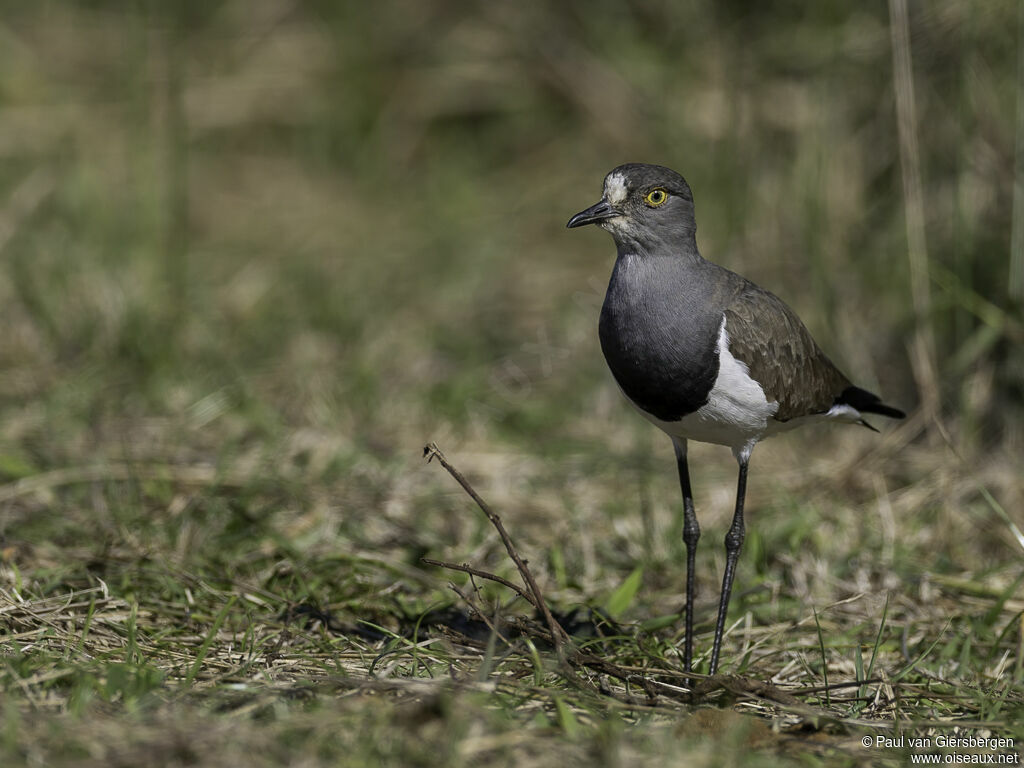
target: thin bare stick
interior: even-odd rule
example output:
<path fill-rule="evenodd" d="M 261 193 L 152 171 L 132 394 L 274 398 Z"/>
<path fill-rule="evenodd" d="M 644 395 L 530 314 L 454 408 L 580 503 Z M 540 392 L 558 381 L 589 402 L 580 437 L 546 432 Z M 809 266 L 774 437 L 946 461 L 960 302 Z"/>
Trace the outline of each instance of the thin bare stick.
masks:
<path fill-rule="evenodd" d="M 642 673 L 632 672 L 612 662 L 590 653 L 578 654 L 573 663 L 599 673 L 608 675 L 628 684 L 637 684 L 643 689 L 649 700 L 655 701 L 658 695 L 654 687 L 654 682 Z"/>
<path fill-rule="evenodd" d="M 552 615 L 532 574 L 525 561 L 520 557 L 499 516 L 495 514 L 460 472 L 450 464 L 438 447 L 433 442 L 424 447 L 424 456 L 429 463 L 435 456 L 442 466 L 460 485 L 484 513 L 497 530 L 508 553 L 535 599 L 530 602 L 541 611 L 552 637 L 552 641 L 560 659 L 564 660 L 563 645 L 568 640 L 568 636 Z"/>
<path fill-rule="evenodd" d="M 453 583 L 449 583 L 449 587 L 465 601 L 472 612 L 476 614 L 501 641 L 507 646 L 511 647 L 509 640 L 499 631 L 495 625 L 476 604 L 470 595 Z"/>
<path fill-rule="evenodd" d="M 457 564 L 431 559 L 423 556 L 420 561 L 426 564 L 462 572 L 501 584 L 506 587 L 514 591 L 536 608 L 536 606 L 533 596 L 525 590 L 512 582 L 494 574 L 481 570 L 472 567 L 467 564 Z"/>
<path fill-rule="evenodd" d="M 651 680 L 641 674 L 625 670 L 618 665 L 590 653 L 585 653 L 575 650 L 567 656 L 564 646 L 568 641 L 568 635 L 551 613 L 526 563 L 519 555 L 499 516 L 495 514 L 460 472 L 451 464 L 433 442 L 424 448 L 424 455 L 429 461 L 436 457 L 443 467 L 462 487 L 484 513 L 497 530 L 509 555 L 517 567 L 531 594 L 504 579 L 466 565 L 460 566 L 424 558 L 423 562 L 465 572 L 471 575 L 493 580 L 514 590 L 541 612 L 545 619 L 549 635 L 564 669 L 571 673 L 566 678 L 588 692 L 595 693 L 599 692 L 588 679 L 575 674 L 574 668 L 585 668 L 614 677 L 626 683 L 640 684 L 649 700 L 654 701 L 658 695 Z M 523 627 L 524 632 L 542 637 L 535 628 Z M 475 608 L 469 598 L 465 596 L 471 607 Z"/>

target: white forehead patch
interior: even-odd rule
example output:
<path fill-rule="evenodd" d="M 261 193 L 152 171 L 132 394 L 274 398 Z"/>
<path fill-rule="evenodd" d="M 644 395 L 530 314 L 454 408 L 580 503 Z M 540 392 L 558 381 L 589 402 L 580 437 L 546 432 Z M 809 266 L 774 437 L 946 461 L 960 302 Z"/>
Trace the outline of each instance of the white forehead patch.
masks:
<path fill-rule="evenodd" d="M 628 190 L 625 178 L 620 173 L 613 173 L 606 176 L 604 187 L 604 195 L 608 202 L 613 205 L 617 205 L 625 201 Z"/>

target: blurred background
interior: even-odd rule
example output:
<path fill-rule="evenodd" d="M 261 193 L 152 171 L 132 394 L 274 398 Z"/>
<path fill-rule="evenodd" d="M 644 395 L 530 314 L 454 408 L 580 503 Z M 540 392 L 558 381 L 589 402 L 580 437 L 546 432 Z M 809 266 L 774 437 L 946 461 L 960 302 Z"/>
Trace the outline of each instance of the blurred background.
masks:
<path fill-rule="evenodd" d="M 1021 555 L 1001 507 L 1020 523 L 1024 337 L 1024 203 L 1014 212 L 1015 158 L 1024 139 L 1018 108 L 1019 4 L 1006 0 L 911 3 L 906 39 L 893 35 L 886 4 L 629 1 L 536 4 L 407 0 L 361 3 L 271 1 L 2 3 L 0 44 L 0 478 L 7 484 L 81 467 L 104 467 L 114 481 L 150 470 L 181 478 L 186 467 L 231 493 L 200 497 L 157 489 L 38 493 L 6 501 L 5 556 L 25 566 L 56 566 L 83 552 L 146 541 L 150 525 L 177 562 L 210 568 L 228 545 L 296 558 L 355 552 L 413 565 L 423 553 L 501 561 L 490 532 L 439 468 L 422 464 L 421 446 L 433 439 L 508 518 L 560 600 L 583 602 L 606 593 L 644 559 L 650 596 L 636 616 L 679 609 L 678 493 L 669 442 L 623 403 L 600 356 L 595 322 L 615 252 L 609 236 L 596 230 L 565 231 L 568 217 L 599 199 L 604 173 L 624 161 L 655 162 L 680 170 L 694 188 L 702 253 L 779 294 L 796 309 L 831 357 L 860 384 L 914 415 L 877 435 L 849 428 L 816 428 L 768 442 L 754 454 L 751 533 L 740 580 L 773 579 L 802 596 L 933 568 L 957 573 L 999 570 Z M 691 464 L 707 545 L 706 591 L 711 592 L 734 488 L 734 461 L 723 448 L 699 447 Z M 319 591 L 327 603 L 359 589 L 326 578 Z M 814 586 L 823 559 L 836 581 Z"/>

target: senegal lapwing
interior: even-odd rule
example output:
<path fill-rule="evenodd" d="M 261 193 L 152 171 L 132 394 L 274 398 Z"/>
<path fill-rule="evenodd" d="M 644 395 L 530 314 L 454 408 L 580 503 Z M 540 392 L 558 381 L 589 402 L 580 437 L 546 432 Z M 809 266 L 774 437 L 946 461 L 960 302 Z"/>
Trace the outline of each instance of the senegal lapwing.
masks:
<path fill-rule="evenodd" d="M 737 559 L 744 539 L 744 500 L 749 459 L 756 444 L 766 437 L 815 421 L 837 421 L 867 426 L 864 413 L 902 419 L 904 413 L 883 403 L 878 396 L 855 386 L 820 349 L 796 314 L 779 298 L 737 274 L 704 259 L 697 249 L 694 200 L 683 176 L 663 166 L 632 163 L 617 167 L 605 177 L 602 200 L 568 220 L 569 229 L 593 223 L 612 234 L 618 251 L 600 316 L 599 334 L 602 351 L 621 392 L 642 415 L 670 436 L 674 445 L 684 505 L 683 538 L 688 556 L 685 613 L 684 670 L 691 671 L 695 556 L 700 530 L 695 513 L 687 462 L 688 439 L 730 447 L 740 467 L 734 515 L 725 539 L 726 561 L 709 670 L 716 674 Z"/>

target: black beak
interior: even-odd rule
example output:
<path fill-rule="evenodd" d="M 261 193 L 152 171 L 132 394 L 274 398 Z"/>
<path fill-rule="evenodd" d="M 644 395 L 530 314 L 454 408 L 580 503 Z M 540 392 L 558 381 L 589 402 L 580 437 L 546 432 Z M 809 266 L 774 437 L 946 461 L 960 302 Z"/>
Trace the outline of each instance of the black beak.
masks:
<path fill-rule="evenodd" d="M 603 198 L 600 202 L 574 215 L 567 223 L 567 228 L 573 228 L 594 223 L 621 215 Z"/>

